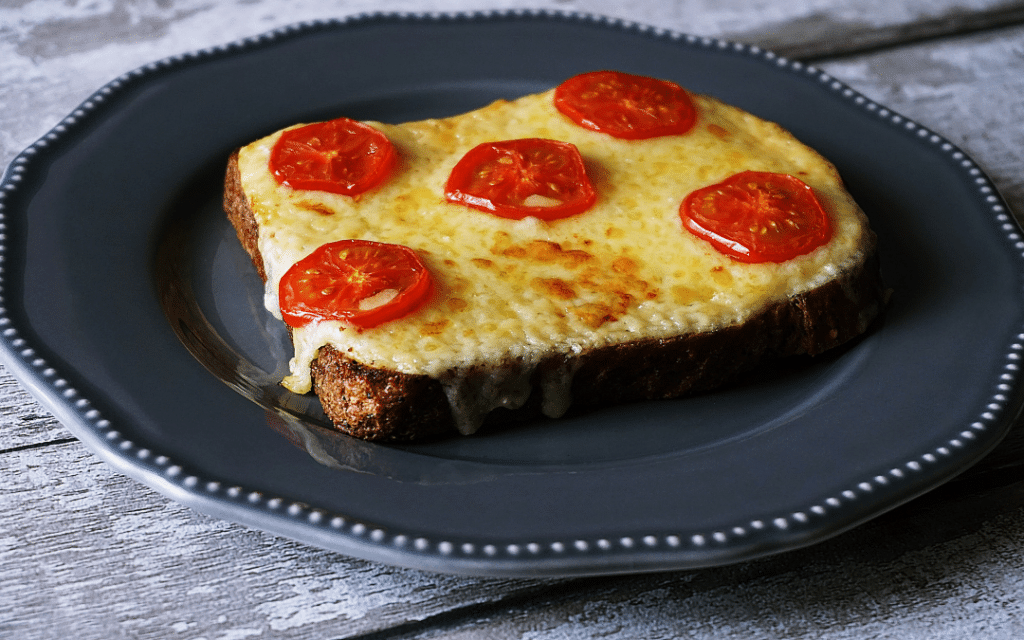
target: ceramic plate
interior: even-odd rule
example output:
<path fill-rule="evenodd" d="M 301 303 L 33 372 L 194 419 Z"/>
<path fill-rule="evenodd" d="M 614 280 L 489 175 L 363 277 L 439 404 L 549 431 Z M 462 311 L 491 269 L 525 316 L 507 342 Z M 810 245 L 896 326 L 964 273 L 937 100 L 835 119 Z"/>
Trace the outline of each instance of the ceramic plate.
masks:
<path fill-rule="evenodd" d="M 585 16 L 525 12 L 458 16 L 363 16 L 345 21 L 297 25 L 235 44 L 160 61 L 114 80 L 18 157 L 4 173 L 0 199 L 4 227 L 1 324 L 6 364 L 71 431 L 117 469 L 201 511 L 357 557 L 435 571 L 494 576 L 569 575 L 707 567 L 797 548 L 839 533 L 936 486 L 974 463 L 1000 440 L 1022 405 L 1022 238 L 999 196 L 979 167 L 942 137 L 867 99 L 820 71 L 752 47 Z M 260 283 L 220 210 L 220 183 L 230 150 L 289 124 L 342 115 L 393 122 L 451 115 L 503 98 L 544 90 L 576 72 L 610 67 L 670 79 L 780 123 L 834 162 L 879 234 L 884 277 L 895 292 L 884 324 L 848 348 L 815 360 L 795 360 L 714 394 L 675 401 L 635 405 L 420 446 L 390 447 L 355 441 L 326 431 L 317 403 L 286 393 L 276 384 L 290 351 L 283 328 L 262 309 Z"/>

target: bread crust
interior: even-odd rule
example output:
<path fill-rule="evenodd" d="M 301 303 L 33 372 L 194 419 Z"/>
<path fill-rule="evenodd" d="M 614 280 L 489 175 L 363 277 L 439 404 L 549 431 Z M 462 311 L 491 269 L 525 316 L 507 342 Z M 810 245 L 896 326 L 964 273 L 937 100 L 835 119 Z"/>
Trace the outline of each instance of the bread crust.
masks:
<path fill-rule="evenodd" d="M 551 371 L 573 371 L 571 385 L 572 413 L 635 401 L 673 398 L 717 388 L 768 359 L 803 354 L 818 355 L 863 334 L 884 308 L 887 294 L 880 277 L 876 238 L 870 231 L 861 263 L 811 291 L 769 305 L 744 322 L 709 332 L 684 334 L 668 338 L 638 340 L 586 350 L 578 354 L 554 354 L 539 361 L 531 377 L 532 389 Z M 321 348 L 311 367 L 313 387 L 326 413 L 339 431 L 364 440 L 403 443 L 434 439 L 458 433 L 444 384 L 432 377 L 367 366 L 348 357 L 330 344 Z M 224 207 L 229 219 L 261 278 L 267 280 L 258 246 L 259 230 L 255 215 L 241 185 L 237 151 L 230 156 L 225 179 Z M 539 392 L 534 392 L 524 406 L 497 418 L 517 420 L 541 416 Z M 470 385 L 474 376 L 490 376 L 494 369 L 467 372 Z M 516 367 L 516 362 L 497 366 Z"/>

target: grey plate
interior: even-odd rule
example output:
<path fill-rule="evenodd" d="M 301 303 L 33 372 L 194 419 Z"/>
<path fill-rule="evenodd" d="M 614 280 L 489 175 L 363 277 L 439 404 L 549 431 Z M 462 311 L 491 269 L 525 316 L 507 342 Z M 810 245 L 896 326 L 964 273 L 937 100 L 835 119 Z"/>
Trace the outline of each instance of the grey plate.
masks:
<path fill-rule="evenodd" d="M 1022 350 L 1022 236 L 982 170 L 943 138 L 859 95 L 820 71 L 752 47 L 582 16 L 530 12 L 463 16 L 373 16 L 287 28 L 244 42 L 158 62 L 112 81 L 12 163 L 0 187 L 4 261 L 0 323 L 7 365 L 70 430 L 113 466 L 174 498 L 205 512 L 362 558 L 438 571 L 485 575 L 570 575 L 703 567 L 742 560 L 818 542 L 926 491 L 968 467 L 999 442 L 1024 401 L 1017 364 Z M 220 180 L 229 150 L 292 122 L 343 115 L 395 122 L 455 113 L 551 86 L 576 72 L 610 67 L 667 78 L 779 122 L 835 162 L 880 235 L 884 275 L 896 293 L 884 325 L 847 349 L 813 361 L 795 360 L 717 393 L 678 401 L 636 405 L 421 446 L 398 448 L 366 444 L 326 432 L 316 403 L 282 392 L 276 382 L 289 349 L 283 331 L 261 308 L 259 283 L 219 209 Z"/>

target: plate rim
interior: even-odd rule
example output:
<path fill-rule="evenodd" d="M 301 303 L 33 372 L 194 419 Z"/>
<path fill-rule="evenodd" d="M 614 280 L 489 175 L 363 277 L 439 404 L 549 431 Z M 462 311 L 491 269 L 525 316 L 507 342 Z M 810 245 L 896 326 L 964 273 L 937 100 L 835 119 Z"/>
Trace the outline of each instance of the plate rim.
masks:
<path fill-rule="evenodd" d="M 816 543 L 857 525 L 926 492 L 970 466 L 998 444 L 1024 406 L 1024 391 L 1016 376 L 1001 400 L 993 397 L 972 425 L 934 451 L 923 451 L 920 459 L 905 461 L 908 472 L 866 479 L 848 493 L 889 490 L 928 462 L 952 448 L 961 464 L 954 472 L 904 495 L 868 515 L 836 519 L 831 527 L 806 527 L 814 509 L 772 517 L 745 533 L 713 531 L 692 534 L 688 540 L 672 534 L 624 536 L 619 539 L 579 539 L 539 543 L 527 540 L 497 544 L 465 543 L 392 532 L 305 505 L 199 477 L 159 452 L 146 453 L 118 430 L 32 348 L 31 331 L 24 331 L 11 315 L 5 295 L 9 271 L 0 271 L 0 356 L 18 380 L 77 437 L 112 467 L 178 502 L 205 513 L 360 558 L 437 572 L 484 576 L 567 576 L 698 568 L 737 562 Z M 165 71 L 242 54 L 278 40 L 328 31 L 340 33 L 353 26 L 374 23 L 490 22 L 509 19 L 540 22 L 586 23 L 691 47 L 729 52 L 762 60 L 785 72 L 804 75 L 845 101 L 909 136 L 926 140 L 956 163 L 984 197 L 1007 237 L 1017 248 L 1016 261 L 1022 259 L 1019 227 L 993 183 L 967 154 L 938 134 L 872 100 L 810 64 L 785 58 L 758 46 L 693 35 L 594 14 L 545 10 L 499 10 L 449 13 L 365 13 L 336 19 L 299 22 L 229 43 L 164 58 L 127 72 L 103 86 L 36 142 L 14 158 L 0 180 L 0 233 L 7 227 L 9 200 L 17 196 L 24 177 L 44 164 L 48 153 L 125 89 L 141 86 Z M 1007 350 L 1007 367 L 1015 366 L 1024 342 L 1024 328 Z M 9 237 L 0 238 L 0 259 L 11 252 Z"/>

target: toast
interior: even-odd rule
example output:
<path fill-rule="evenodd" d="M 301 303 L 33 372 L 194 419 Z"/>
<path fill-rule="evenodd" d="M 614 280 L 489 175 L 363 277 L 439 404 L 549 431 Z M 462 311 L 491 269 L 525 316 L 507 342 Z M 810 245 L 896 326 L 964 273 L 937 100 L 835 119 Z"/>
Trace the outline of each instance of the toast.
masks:
<path fill-rule="evenodd" d="M 683 130 L 635 140 L 587 127 L 558 105 L 558 88 L 452 117 L 400 124 L 360 123 L 384 135 L 395 149 L 381 180 L 356 195 L 291 185 L 271 170 L 273 154 L 289 128 L 257 140 L 230 155 L 225 181 L 224 207 L 240 241 L 266 285 L 266 308 L 281 319 L 282 278 L 315 249 L 340 240 L 357 239 L 411 248 L 432 278 L 430 291 L 398 317 L 365 327 L 348 316 L 289 327 L 296 353 L 284 385 L 296 393 L 315 392 L 336 429 L 353 437 L 382 442 L 410 442 L 475 432 L 489 419 L 559 416 L 627 402 L 672 398 L 715 389 L 770 358 L 822 354 L 864 333 L 883 310 L 887 294 L 880 276 L 875 235 L 831 164 L 780 127 L 708 96 L 685 94 L 693 112 Z M 497 207 L 486 208 L 451 186 L 461 161 L 485 143 L 517 140 L 558 141 L 578 150 L 582 171 L 593 188 L 581 210 L 545 219 L 562 205 L 546 196 L 531 202 L 531 215 L 506 215 Z M 735 175 L 748 184 L 760 175 L 778 175 L 802 183 L 820 207 L 828 233 L 792 257 L 757 259 L 701 228 L 698 214 Z"/>

